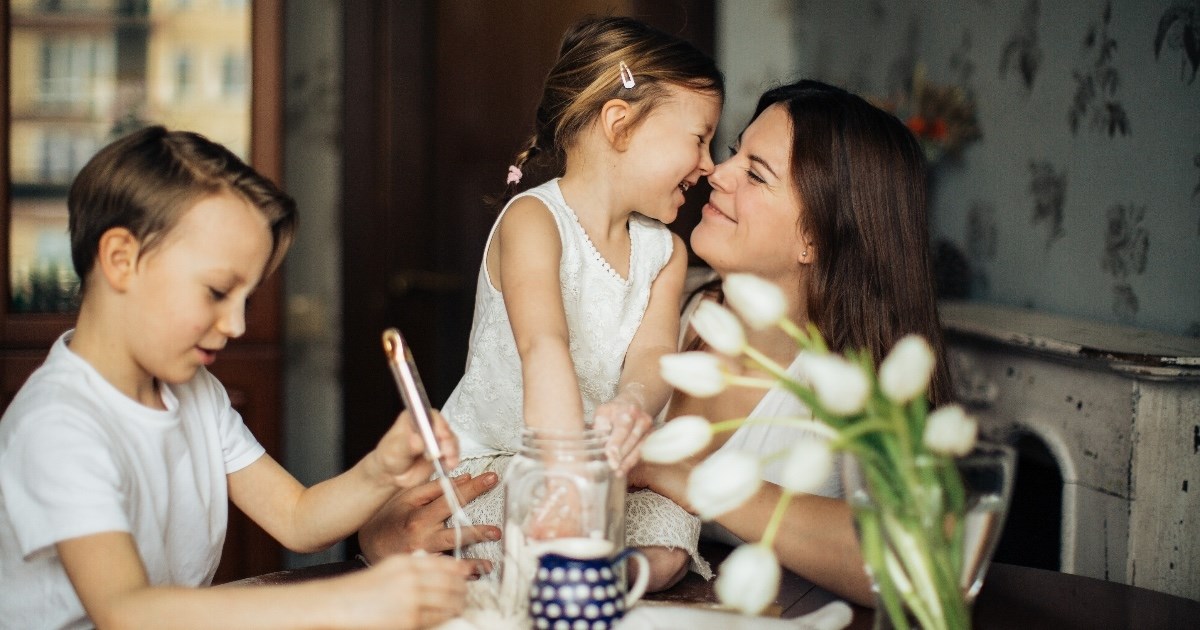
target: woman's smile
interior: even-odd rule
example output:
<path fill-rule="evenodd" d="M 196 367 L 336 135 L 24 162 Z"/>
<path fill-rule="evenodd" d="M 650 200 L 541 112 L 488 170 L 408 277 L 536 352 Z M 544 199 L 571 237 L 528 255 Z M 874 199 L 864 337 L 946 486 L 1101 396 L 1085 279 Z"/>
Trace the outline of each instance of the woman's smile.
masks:
<path fill-rule="evenodd" d="M 720 208 L 710 199 L 702 208 L 702 217 L 706 219 L 721 220 L 736 223 L 738 222 Z"/>

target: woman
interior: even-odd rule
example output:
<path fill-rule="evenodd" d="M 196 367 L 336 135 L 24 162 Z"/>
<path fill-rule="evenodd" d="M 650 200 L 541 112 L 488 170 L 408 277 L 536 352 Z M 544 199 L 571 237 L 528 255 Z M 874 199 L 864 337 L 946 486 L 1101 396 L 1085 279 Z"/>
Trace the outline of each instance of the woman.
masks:
<path fill-rule="evenodd" d="M 895 342 L 907 332 L 926 336 L 940 360 L 929 392 L 934 405 L 948 401 L 949 389 L 928 253 L 924 160 L 918 142 L 896 118 L 848 92 L 816 81 L 802 81 L 767 91 L 760 100 L 752 120 L 731 156 L 708 177 L 713 190 L 700 222 L 691 235 L 692 248 L 719 276 L 692 296 L 684 317 L 703 299 L 722 301 L 718 279 L 731 273 L 754 273 L 778 285 L 789 299 L 789 318 L 802 325 L 807 321 L 816 325 L 833 351 L 868 348 L 877 365 Z M 854 533 L 850 509 L 841 497 L 840 480 L 832 479 L 818 495 L 795 496 L 790 504 L 774 547 L 783 565 L 818 585 L 863 605 L 873 601 Z M 666 412 L 668 418 L 694 413 L 714 421 L 751 416 L 774 417 L 807 413 L 794 397 L 779 388 L 767 390 L 734 387 L 713 398 L 696 398 L 677 391 Z M 782 491 L 776 483 L 767 483 L 746 504 L 715 519 L 720 526 L 743 541 L 759 540 Z M 745 425 L 732 435 L 719 434 L 710 449 L 735 448 L 769 454 L 798 439 L 814 439 L 809 433 L 775 425 Z M 650 488 L 686 506 L 686 483 L 691 467 L 709 453 L 703 453 L 687 463 L 668 466 L 640 464 L 630 482 Z M 749 343 L 783 365 L 794 366 L 797 350 L 793 341 L 778 329 L 747 331 Z M 681 345 L 686 349 L 704 348 L 694 331 L 686 330 Z M 778 482 L 778 465 L 764 469 L 766 481 Z"/>

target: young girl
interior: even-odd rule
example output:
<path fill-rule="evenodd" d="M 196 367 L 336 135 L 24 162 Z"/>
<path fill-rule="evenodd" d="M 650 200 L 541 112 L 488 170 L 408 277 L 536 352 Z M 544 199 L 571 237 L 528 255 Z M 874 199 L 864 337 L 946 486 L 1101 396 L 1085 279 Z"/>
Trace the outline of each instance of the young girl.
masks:
<path fill-rule="evenodd" d="M 244 334 L 246 299 L 280 262 L 291 241 L 295 220 L 293 200 L 225 149 L 197 135 L 150 126 L 103 148 L 82 170 L 71 187 L 68 204 L 72 254 L 84 291 L 75 329 L 59 337 L 42 366 L 25 382 L 0 421 L 0 628 L 155 627 L 189 628 L 424 627 L 456 615 L 465 603 L 465 578 L 472 568 L 447 558 L 396 556 L 370 570 L 328 582 L 271 588 L 194 589 L 210 582 L 220 560 L 229 500 L 291 550 L 315 552 L 349 535 L 399 489 L 415 486 L 432 472 L 408 417 L 400 417 L 374 450 L 348 472 L 307 490 L 273 460 L 247 430 L 220 383 L 206 370 L 227 342 Z M 439 428 L 448 458 L 455 459 L 456 446 L 444 423 Z"/>
<path fill-rule="evenodd" d="M 510 171 L 510 183 L 520 183 L 522 170 L 560 175 L 514 197 L 502 210 L 487 243 L 478 282 L 475 313 L 465 374 L 442 410 L 460 437 L 465 462 L 459 472 L 501 471 L 520 444 L 521 428 L 581 430 L 590 425 L 612 431 L 607 450 L 610 461 L 623 475 L 637 460 L 637 448 L 671 391 L 658 375 L 658 357 L 675 351 L 678 324 L 677 311 L 686 269 L 686 247 L 663 225 L 674 220 L 688 188 L 713 170 L 709 147 L 723 100 L 723 78 L 712 60 L 687 43 L 626 17 L 583 20 L 566 33 L 556 62 L 547 77 L 532 136 Z M 628 544 L 651 549 L 651 588 L 665 588 L 686 574 L 689 553 L 707 578 L 708 568 L 695 552 L 699 523 L 675 504 L 649 491 L 628 497 Z M 504 502 L 499 492 L 472 501 L 467 510 L 476 522 L 499 522 Z M 499 544 L 483 543 L 471 553 L 499 562 Z"/>

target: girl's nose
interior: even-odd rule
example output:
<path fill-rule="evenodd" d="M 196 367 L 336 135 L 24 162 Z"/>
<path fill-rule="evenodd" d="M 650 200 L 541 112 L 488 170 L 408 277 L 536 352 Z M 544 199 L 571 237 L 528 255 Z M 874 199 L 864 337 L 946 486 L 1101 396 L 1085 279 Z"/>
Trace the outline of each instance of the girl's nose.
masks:
<path fill-rule="evenodd" d="M 218 330 L 224 335 L 230 338 L 237 338 L 241 336 L 245 333 L 246 326 L 245 319 L 245 302 L 240 302 L 231 305 L 217 322 Z"/>
<path fill-rule="evenodd" d="M 713 173 L 715 166 L 710 153 L 707 149 L 701 152 L 701 160 L 699 166 L 699 171 L 702 176 L 709 176 Z"/>

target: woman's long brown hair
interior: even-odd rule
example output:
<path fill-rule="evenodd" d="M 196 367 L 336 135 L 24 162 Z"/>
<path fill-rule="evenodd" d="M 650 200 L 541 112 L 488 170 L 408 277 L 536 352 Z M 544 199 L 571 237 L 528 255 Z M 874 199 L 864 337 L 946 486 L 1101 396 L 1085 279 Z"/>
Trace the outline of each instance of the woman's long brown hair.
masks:
<path fill-rule="evenodd" d="M 903 335 L 914 332 L 928 339 L 938 361 L 928 395 L 935 406 L 950 402 L 952 394 L 934 288 L 926 211 L 926 169 L 924 156 L 916 139 L 897 118 L 844 90 L 816 81 L 804 80 L 769 90 L 760 98 L 753 118 L 777 103 L 788 111 L 792 129 L 791 172 L 802 207 L 796 234 L 807 234 L 816 252 L 806 295 L 808 319 L 818 327 L 832 351 L 842 352 L 859 348 L 870 352 L 876 365 Z"/>

